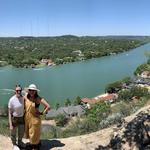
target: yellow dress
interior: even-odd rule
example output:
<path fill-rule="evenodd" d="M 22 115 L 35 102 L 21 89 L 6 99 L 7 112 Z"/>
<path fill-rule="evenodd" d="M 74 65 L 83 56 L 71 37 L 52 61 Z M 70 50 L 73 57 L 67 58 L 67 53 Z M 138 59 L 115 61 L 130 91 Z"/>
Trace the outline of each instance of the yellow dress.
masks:
<path fill-rule="evenodd" d="M 25 132 L 26 138 L 29 138 L 31 144 L 39 144 L 40 140 L 40 136 L 41 124 L 41 120 L 40 116 L 36 116 L 36 111 L 34 99 L 33 101 L 29 100 L 26 96 L 25 98 Z"/>

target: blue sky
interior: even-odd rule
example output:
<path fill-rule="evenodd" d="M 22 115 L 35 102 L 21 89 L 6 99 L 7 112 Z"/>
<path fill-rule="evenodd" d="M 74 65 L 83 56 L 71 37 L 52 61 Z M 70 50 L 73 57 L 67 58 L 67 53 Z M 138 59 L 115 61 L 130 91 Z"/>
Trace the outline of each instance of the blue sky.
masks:
<path fill-rule="evenodd" d="M 0 0 L 0 36 L 51 36 L 68 35 L 68 34 L 80 36 L 90 35 L 91 36 L 118 35 L 150 35 L 150 11 L 149 7 L 150 5 L 150 0 Z"/>

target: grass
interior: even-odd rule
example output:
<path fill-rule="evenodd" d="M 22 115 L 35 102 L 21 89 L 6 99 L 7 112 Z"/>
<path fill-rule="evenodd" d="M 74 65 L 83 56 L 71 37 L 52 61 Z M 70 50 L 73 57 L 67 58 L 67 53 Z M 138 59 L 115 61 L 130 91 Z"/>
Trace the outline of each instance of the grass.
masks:
<path fill-rule="evenodd" d="M 0 124 L 0 134 L 8 136 L 10 132 L 9 131 L 8 118 L 6 117 L 0 117 L 0 121 L 1 119 Z"/>

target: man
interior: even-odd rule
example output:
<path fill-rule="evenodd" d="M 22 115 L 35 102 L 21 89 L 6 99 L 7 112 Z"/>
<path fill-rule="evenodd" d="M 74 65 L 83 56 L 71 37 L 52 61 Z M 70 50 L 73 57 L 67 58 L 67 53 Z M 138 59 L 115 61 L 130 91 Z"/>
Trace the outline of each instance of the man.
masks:
<path fill-rule="evenodd" d="M 25 146 L 25 145 L 22 141 L 22 140 L 24 133 L 24 116 L 23 118 L 24 114 L 24 99 L 22 95 L 22 89 L 20 85 L 17 85 L 15 89 L 15 95 L 11 97 L 8 104 L 9 116 L 9 123 L 11 138 L 13 146 L 16 147 L 17 145 L 22 148 L 26 147 Z M 18 132 L 18 140 L 16 144 L 16 135 Z"/>

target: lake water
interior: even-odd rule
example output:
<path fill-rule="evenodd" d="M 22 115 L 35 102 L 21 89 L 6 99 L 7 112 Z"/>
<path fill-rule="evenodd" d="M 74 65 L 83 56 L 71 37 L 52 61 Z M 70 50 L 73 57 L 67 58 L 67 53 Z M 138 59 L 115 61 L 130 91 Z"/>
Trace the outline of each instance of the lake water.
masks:
<path fill-rule="evenodd" d="M 50 104 L 54 106 L 57 102 L 61 104 L 68 98 L 72 100 L 78 96 L 83 97 L 87 97 L 91 98 L 104 92 L 106 85 L 113 82 L 125 78 L 123 77 L 132 76 L 134 71 L 137 67 L 139 65 L 147 61 L 147 59 L 145 55 L 145 51 L 150 51 L 150 43 L 134 49 L 128 52 L 122 53 L 117 55 L 113 55 L 100 58 L 93 59 L 85 61 L 72 63 L 68 64 L 51 67 L 47 67 L 38 69 L 27 69 L 5 68 L 0 68 L 0 107 L 8 103 L 8 99 L 12 96 L 13 92 L 8 89 L 13 89 L 18 83 L 25 87 L 32 83 L 36 84 L 40 91 L 40 95 L 44 97 Z"/>

